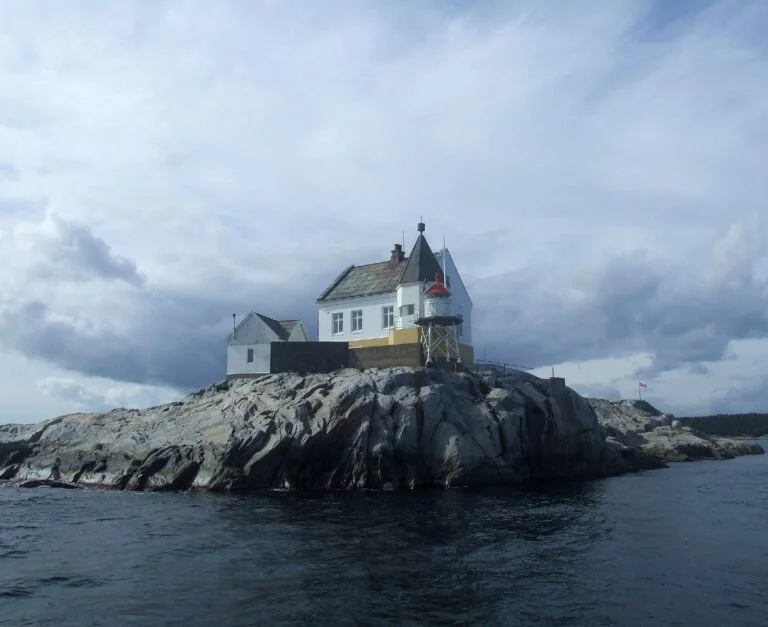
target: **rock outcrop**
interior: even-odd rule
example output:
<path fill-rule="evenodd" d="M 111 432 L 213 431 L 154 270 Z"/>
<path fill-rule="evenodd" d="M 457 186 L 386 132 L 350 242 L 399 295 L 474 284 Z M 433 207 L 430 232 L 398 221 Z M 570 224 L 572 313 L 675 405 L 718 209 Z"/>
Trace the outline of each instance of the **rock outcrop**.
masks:
<path fill-rule="evenodd" d="M 671 415 L 662 413 L 645 401 L 635 401 L 627 400 L 615 402 L 598 399 L 587 399 L 595 411 L 607 441 L 614 442 L 635 449 L 668 462 L 687 461 L 703 459 L 728 459 L 739 455 L 758 454 L 764 453 L 762 447 L 755 442 L 735 440 L 708 435 L 684 424 Z"/>
<path fill-rule="evenodd" d="M 525 373 L 479 378 L 471 375 L 402 368 L 364 371 L 347 370 L 321 375 L 280 374 L 210 386 L 177 402 L 144 410 L 119 409 L 103 414 L 78 414 L 63 416 L 38 425 L 0 425 L 0 479 L 44 481 L 132 490 L 235 489 L 385 489 L 435 485 L 452 486 L 515 482 L 536 478 L 609 475 L 664 464 L 623 442 L 605 440 L 591 405 L 576 393 Z"/>

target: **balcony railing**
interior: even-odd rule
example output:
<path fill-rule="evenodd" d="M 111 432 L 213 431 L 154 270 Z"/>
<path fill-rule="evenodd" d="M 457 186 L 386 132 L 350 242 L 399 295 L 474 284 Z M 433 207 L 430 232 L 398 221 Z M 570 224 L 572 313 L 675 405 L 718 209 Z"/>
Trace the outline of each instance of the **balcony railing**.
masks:
<path fill-rule="evenodd" d="M 418 321 L 426 317 L 424 305 L 416 307 L 413 314 L 398 316 L 395 317 L 394 329 L 401 329 L 416 326 Z M 463 320 L 462 307 L 459 305 L 452 305 L 449 301 L 447 304 L 452 313 L 449 315 L 457 317 L 461 321 Z"/>

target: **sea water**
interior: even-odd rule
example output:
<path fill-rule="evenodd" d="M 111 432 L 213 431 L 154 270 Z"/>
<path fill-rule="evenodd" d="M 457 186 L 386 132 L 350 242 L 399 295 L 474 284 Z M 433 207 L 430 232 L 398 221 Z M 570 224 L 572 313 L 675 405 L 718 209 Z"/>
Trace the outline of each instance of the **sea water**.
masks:
<path fill-rule="evenodd" d="M 556 482 L 527 487 L 315 494 L 271 493 L 263 494 L 141 493 L 0 486 L 0 625 L 416 625 L 439 624 L 517 625 L 768 625 L 768 456 L 749 456 L 726 461 L 677 464 L 665 469 L 601 480 Z"/>

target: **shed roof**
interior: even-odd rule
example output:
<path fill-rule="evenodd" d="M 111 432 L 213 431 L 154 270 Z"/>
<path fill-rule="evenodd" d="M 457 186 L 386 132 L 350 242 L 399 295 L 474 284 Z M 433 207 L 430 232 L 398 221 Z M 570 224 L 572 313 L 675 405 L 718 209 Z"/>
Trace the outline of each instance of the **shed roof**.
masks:
<path fill-rule="evenodd" d="M 282 340 L 286 341 L 295 328 L 302 322 L 299 320 L 288 320 L 278 321 L 258 313 L 253 313 L 257 317 L 266 325 Z"/>
<path fill-rule="evenodd" d="M 250 311 L 237 326 L 237 330 L 249 323 L 247 322 L 253 317 L 257 318 L 275 334 L 279 340 L 287 341 L 290 335 L 296 327 L 301 324 L 301 320 L 287 320 L 279 321 L 253 311 Z M 230 331 L 227 338 L 229 342 L 232 340 L 236 332 Z"/>

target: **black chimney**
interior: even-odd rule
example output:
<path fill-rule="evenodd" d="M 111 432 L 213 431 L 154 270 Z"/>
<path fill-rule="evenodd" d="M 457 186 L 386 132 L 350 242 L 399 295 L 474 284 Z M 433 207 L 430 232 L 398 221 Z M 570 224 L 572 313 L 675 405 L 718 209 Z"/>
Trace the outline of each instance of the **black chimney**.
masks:
<path fill-rule="evenodd" d="M 400 263 L 405 259 L 405 255 L 401 244 L 395 244 L 394 248 L 391 252 L 390 263 Z"/>

